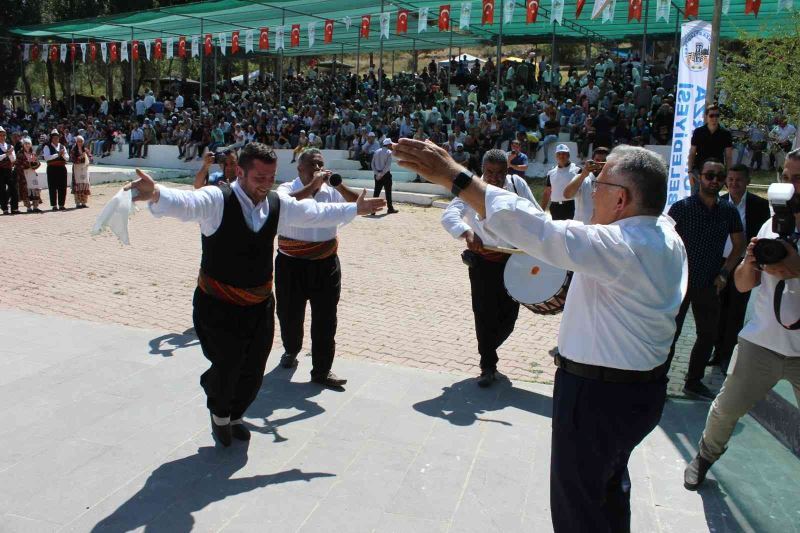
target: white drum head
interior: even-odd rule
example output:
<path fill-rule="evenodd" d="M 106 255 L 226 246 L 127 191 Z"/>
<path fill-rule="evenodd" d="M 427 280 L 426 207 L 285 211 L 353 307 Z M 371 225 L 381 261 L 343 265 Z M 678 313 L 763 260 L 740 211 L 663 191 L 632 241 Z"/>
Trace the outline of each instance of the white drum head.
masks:
<path fill-rule="evenodd" d="M 506 264 L 504 272 L 504 281 L 506 289 L 511 297 L 516 301 L 523 304 L 536 304 L 544 302 L 556 295 L 561 289 L 567 277 L 567 272 L 535 258 L 525 254 L 517 254 L 511 256 Z"/>

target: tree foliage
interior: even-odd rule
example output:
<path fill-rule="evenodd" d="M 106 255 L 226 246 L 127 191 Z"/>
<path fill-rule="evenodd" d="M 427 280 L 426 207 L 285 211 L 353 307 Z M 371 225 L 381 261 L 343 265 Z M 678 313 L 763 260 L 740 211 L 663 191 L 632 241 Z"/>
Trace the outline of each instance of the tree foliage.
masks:
<path fill-rule="evenodd" d="M 768 39 L 745 35 L 737 47 L 730 49 L 720 70 L 720 85 L 724 95 L 721 100 L 724 104 L 724 112 L 727 123 L 739 129 L 753 123 L 768 125 L 777 114 L 784 115 L 795 121 L 800 115 L 800 78 L 794 69 L 800 62 L 800 16 L 786 14 L 794 18 L 795 23 L 792 31 Z"/>

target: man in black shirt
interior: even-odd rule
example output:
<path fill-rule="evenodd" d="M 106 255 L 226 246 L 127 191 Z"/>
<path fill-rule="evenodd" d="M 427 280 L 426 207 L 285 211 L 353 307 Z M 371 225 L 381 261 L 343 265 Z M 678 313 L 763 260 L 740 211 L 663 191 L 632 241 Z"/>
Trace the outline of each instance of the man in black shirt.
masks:
<path fill-rule="evenodd" d="M 692 135 L 690 152 L 688 158 L 688 168 L 693 180 L 692 191 L 697 192 L 699 173 L 708 159 L 713 158 L 724 163 L 728 169 L 732 166 L 733 143 L 730 131 L 720 126 L 719 120 L 720 116 L 720 108 L 715 104 L 707 107 L 705 111 L 706 124 L 695 129 Z"/>
<path fill-rule="evenodd" d="M 719 160 L 708 159 L 702 167 L 699 192 L 672 204 L 668 214 L 676 221 L 676 229 L 687 249 L 689 276 L 688 290 L 676 318 L 677 328 L 669 356 L 669 362 L 674 355 L 675 345 L 680 335 L 683 323 L 690 304 L 695 320 L 697 337 L 691 353 L 684 392 L 711 399 L 716 395 L 701 382 L 716 339 L 720 307 L 719 295 L 728 282 L 728 276 L 738 262 L 746 247 L 741 219 L 737 210 L 730 202 L 720 202 L 719 193 L 726 176 L 725 168 Z M 732 243 L 732 250 L 723 264 L 723 252 L 728 236 Z"/>

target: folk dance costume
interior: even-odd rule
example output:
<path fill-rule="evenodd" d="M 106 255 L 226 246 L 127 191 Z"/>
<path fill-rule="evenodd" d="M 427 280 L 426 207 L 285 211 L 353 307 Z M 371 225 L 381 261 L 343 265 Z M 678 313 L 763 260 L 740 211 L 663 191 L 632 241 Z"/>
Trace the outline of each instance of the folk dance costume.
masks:
<path fill-rule="evenodd" d="M 77 208 L 84 208 L 88 207 L 86 203 L 90 194 L 89 167 L 92 157 L 90 151 L 84 146 L 83 150 L 79 150 L 77 143 L 70 152 L 70 157 L 73 163 L 72 168 L 73 175 L 72 186 L 72 190 Z"/>
<path fill-rule="evenodd" d="M 15 145 L 16 161 L 13 171 L 17 184 L 18 196 L 20 200 L 26 208 L 28 212 L 33 212 L 28 192 L 27 182 L 22 164 L 22 159 L 23 151 L 21 142 L 19 142 Z"/>
<path fill-rule="evenodd" d="M 469 267 L 469 274 L 476 335 L 480 357 L 481 379 L 478 383 L 483 386 L 490 384 L 497 369 L 498 358 L 497 350 L 512 333 L 518 316 L 519 304 L 508 295 L 504 283 L 504 270 L 510 254 L 486 250 L 478 254 L 466 249 L 462 254 L 462 259 Z M 505 241 L 492 236 L 485 231 L 483 221 L 479 219 L 476 211 L 459 198 L 454 198 L 444 211 L 441 221 L 446 231 L 455 238 L 460 238 L 468 231 L 474 232 L 482 241 L 484 245 L 499 247 L 512 247 Z M 505 179 L 504 189 L 528 200 L 538 208 L 538 204 L 526 182 L 518 176 L 508 174 Z"/>
<path fill-rule="evenodd" d="M 154 203 L 150 202 L 150 210 L 156 217 L 167 216 L 199 222 L 202 235 L 202 256 L 198 285 L 194 294 L 194 327 L 204 353 L 212 365 L 201 377 L 201 384 L 205 391 L 215 433 L 224 445 L 230 444 L 230 436 L 247 440 L 250 434 L 241 424 L 242 416 L 259 391 L 274 335 L 274 299 L 272 290 L 273 246 L 275 235 L 296 227 L 330 228 L 351 221 L 357 214 L 357 204 L 322 204 L 308 200 L 299 201 L 270 192 L 265 200 L 255 205 L 237 182 L 229 185 L 206 186 L 197 190 L 185 191 L 159 187 L 160 198 Z M 228 433 L 218 432 L 218 428 L 229 428 Z"/>
<path fill-rule="evenodd" d="M 341 270 L 337 251 L 338 247 L 337 226 L 313 228 L 287 227 L 281 229 L 278 239 L 278 253 L 275 260 L 277 314 L 280 324 L 281 337 L 286 352 L 282 360 L 283 367 L 293 367 L 302 346 L 306 303 L 311 302 L 312 381 L 321 382 L 326 379 L 331 370 L 335 352 L 335 337 L 337 326 L 337 310 L 341 289 Z M 336 189 L 324 183 L 312 199 L 321 203 L 341 203 L 347 201 Z M 278 194 L 289 195 L 306 187 L 298 176 L 293 182 L 282 183 L 278 188 Z"/>
<path fill-rule="evenodd" d="M 9 143 L 5 142 L 5 130 L 0 127 L 0 135 L 3 137 L 0 143 L 0 204 L 3 214 L 8 214 L 10 209 L 11 214 L 19 213 L 18 205 L 19 201 L 16 175 L 13 169 L 16 158 L 14 147 Z"/>
<path fill-rule="evenodd" d="M 51 135 L 51 142 L 46 145 L 43 150 L 43 154 L 47 164 L 47 180 L 50 204 L 53 210 L 65 210 L 65 205 L 67 189 L 67 174 L 66 163 L 69 159 L 66 147 L 58 142 L 58 134 L 55 130 Z M 57 142 L 52 142 L 55 137 Z"/>
<path fill-rule="evenodd" d="M 30 143 L 23 145 L 23 149 L 20 153 L 17 162 L 17 167 L 24 177 L 26 184 L 26 195 L 30 205 L 30 211 L 40 213 L 41 211 L 39 206 L 42 202 L 41 195 L 41 190 L 44 185 L 43 180 L 37 173 L 37 169 L 40 165 L 38 158 L 33 151 L 25 151 L 25 146 L 30 146 Z"/>

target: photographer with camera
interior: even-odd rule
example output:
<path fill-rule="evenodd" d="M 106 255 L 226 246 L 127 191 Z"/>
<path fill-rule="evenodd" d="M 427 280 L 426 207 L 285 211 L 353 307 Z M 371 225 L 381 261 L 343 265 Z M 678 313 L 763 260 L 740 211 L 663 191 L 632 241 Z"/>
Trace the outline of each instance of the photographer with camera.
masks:
<path fill-rule="evenodd" d="M 586 224 L 590 224 L 594 206 L 592 195 L 592 182 L 602 170 L 604 166 L 610 150 L 606 147 L 598 146 L 593 149 L 592 155 L 592 159 L 585 161 L 581 173 L 576 175 L 564 189 L 563 196 L 568 200 L 574 199 L 575 203 L 575 210 L 574 219 Z"/>
<path fill-rule="evenodd" d="M 800 229 L 800 150 L 794 150 L 787 155 L 782 176 L 782 184 L 771 184 L 768 196 L 775 213 L 772 219 L 766 221 L 758 234 L 747 247 L 745 258 L 737 268 L 734 275 L 736 286 L 741 293 L 753 289 L 754 304 L 752 317 L 739 334 L 739 350 L 720 392 L 712 404 L 699 445 L 699 452 L 684 472 L 684 487 L 695 491 L 703 481 L 711 465 L 720 458 L 726 449 L 736 423 L 781 380 L 785 379 L 792 383 L 796 397 L 800 403 L 800 289 L 800 257 L 797 250 L 797 241 Z"/>
<path fill-rule="evenodd" d="M 193 184 L 194 188 L 198 189 L 208 185 L 218 185 L 224 182 L 230 184 L 236 179 L 236 168 L 238 164 L 238 158 L 235 151 L 231 150 L 227 150 L 219 152 L 214 152 L 207 150 L 203 156 L 203 164 L 196 174 Z M 216 163 L 221 169 L 214 172 L 210 172 L 211 166 Z"/>

